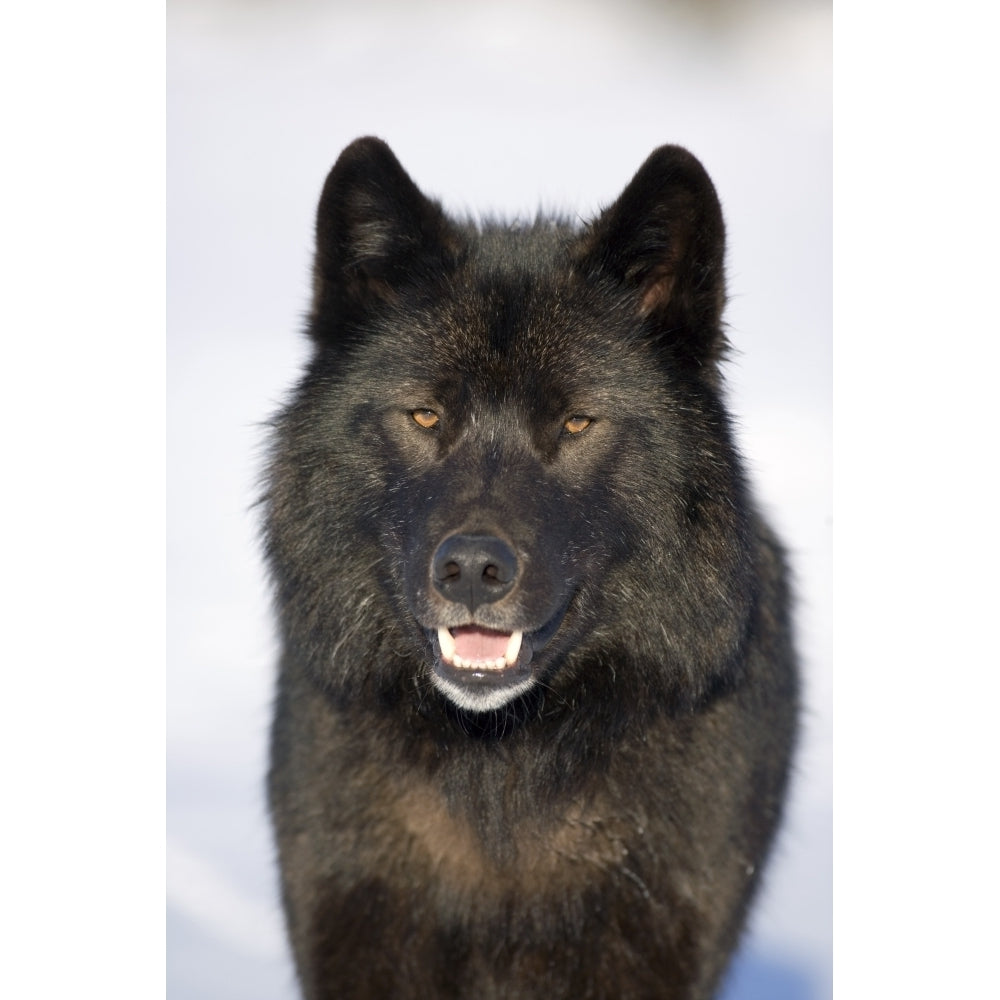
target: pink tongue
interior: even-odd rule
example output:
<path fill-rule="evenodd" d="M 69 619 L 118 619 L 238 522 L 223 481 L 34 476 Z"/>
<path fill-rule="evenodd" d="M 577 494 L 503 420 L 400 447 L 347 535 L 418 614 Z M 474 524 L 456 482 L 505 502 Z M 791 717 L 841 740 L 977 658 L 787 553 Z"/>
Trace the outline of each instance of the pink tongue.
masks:
<path fill-rule="evenodd" d="M 455 640 L 455 653 L 463 659 L 472 662 L 492 660 L 504 657 L 511 634 L 483 629 L 473 626 L 462 626 L 451 630 Z"/>

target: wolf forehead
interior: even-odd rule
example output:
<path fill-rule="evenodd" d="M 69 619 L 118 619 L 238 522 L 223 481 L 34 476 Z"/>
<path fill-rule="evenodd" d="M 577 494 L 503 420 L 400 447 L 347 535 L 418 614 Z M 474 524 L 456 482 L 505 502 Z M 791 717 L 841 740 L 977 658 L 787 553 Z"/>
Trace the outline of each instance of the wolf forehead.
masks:
<path fill-rule="evenodd" d="M 647 376 L 661 382 L 662 375 L 628 298 L 579 274 L 572 256 L 581 231 L 562 220 L 539 219 L 525 226 L 492 221 L 463 225 L 464 252 L 430 294 L 398 295 L 368 313 L 364 339 L 355 349 L 386 378 L 394 374 L 415 385 L 461 382 L 482 399 L 500 390 L 517 390 L 531 397 L 600 392 L 618 376 L 642 383 Z"/>
<path fill-rule="evenodd" d="M 543 279 L 520 280 L 519 276 L 495 271 L 487 275 L 456 275 L 452 286 L 425 309 L 398 314 L 390 312 L 372 324 L 362 351 L 385 377 L 396 375 L 408 384 L 439 387 L 460 382 L 478 395 L 491 396 L 494 389 L 516 389 L 530 396 L 600 391 L 609 380 L 627 373 L 633 380 L 652 373 L 653 365 L 643 340 L 631 337 L 628 327 L 616 320 L 613 309 L 601 310 L 587 303 L 566 275 L 553 274 Z"/>

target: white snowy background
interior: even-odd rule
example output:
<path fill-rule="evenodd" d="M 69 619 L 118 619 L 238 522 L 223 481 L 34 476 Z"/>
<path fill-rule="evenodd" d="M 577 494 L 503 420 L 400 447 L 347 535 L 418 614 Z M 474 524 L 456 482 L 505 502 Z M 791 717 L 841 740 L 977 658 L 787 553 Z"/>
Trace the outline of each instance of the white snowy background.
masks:
<path fill-rule="evenodd" d="M 285 395 L 306 354 L 301 318 L 308 302 L 313 214 L 325 175 L 343 146 L 362 133 L 385 137 L 419 186 L 453 210 L 532 216 L 540 205 L 589 216 L 615 198 L 650 151 L 666 141 L 684 144 L 704 162 L 720 193 L 729 231 L 730 397 L 759 496 L 790 550 L 797 582 L 799 643 L 806 686 L 803 738 L 787 820 L 724 1000 L 827 1000 L 831 995 L 831 271 L 831 13 L 823 0 L 616 0 L 512 0 L 508 3 L 284 0 L 169 0 L 167 59 L 167 567 L 167 989 L 172 1000 L 292 1000 L 293 976 L 284 942 L 263 789 L 275 647 L 253 513 L 265 421 Z"/>

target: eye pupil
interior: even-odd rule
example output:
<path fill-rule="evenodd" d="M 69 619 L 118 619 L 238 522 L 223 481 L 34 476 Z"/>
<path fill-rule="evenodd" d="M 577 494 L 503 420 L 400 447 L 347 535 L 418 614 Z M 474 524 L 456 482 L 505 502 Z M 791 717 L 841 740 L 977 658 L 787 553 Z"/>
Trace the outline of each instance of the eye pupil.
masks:
<path fill-rule="evenodd" d="M 580 416 L 574 416 L 567 419 L 564 423 L 564 429 L 570 434 L 578 434 L 585 430 L 592 422 L 591 418 Z"/>
<path fill-rule="evenodd" d="M 439 421 L 439 417 L 433 410 L 425 409 L 418 409 L 410 412 L 412 419 L 421 427 L 425 429 L 430 429 L 436 426 Z"/>

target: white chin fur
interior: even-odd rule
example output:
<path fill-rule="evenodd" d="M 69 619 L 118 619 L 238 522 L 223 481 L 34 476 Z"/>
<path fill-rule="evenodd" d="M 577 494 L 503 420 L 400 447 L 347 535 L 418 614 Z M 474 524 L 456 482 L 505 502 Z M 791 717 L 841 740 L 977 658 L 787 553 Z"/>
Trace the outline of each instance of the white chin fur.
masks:
<path fill-rule="evenodd" d="M 527 692 L 535 683 L 531 677 L 515 684 L 499 687 L 487 686 L 471 688 L 453 683 L 433 673 L 432 681 L 439 691 L 458 707 L 466 711 L 480 713 L 497 710 Z"/>

